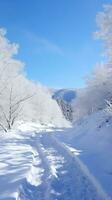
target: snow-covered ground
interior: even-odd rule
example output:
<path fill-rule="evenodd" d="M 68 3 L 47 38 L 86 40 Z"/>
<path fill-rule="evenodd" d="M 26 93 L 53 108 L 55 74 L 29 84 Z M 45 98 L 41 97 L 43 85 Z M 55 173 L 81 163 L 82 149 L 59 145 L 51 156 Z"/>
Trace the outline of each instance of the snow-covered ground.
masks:
<path fill-rule="evenodd" d="M 61 134 L 57 134 L 59 139 L 69 145 L 82 151 L 79 156 L 79 157 L 84 164 L 88 167 L 90 171 L 97 179 L 108 194 L 112 197 L 112 117 L 103 111 L 98 112 L 88 116 L 81 120 L 76 123 L 72 129 L 66 131 Z"/>
<path fill-rule="evenodd" d="M 82 151 L 69 146 L 61 141 L 57 136 L 62 134 L 61 130 L 58 130 L 50 126 L 48 127 L 37 125 L 31 124 L 21 125 L 18 130 L 4 134 L 1 133 L 0 148 L 1 149 L 0 156 L 0 200 L 37 200 L 35 199 L 44 200 L 106 200 L 110 199 L 98 181 L 90 172 L 86 165 L 81 161 L 79 156 L 84 153 Z"/>

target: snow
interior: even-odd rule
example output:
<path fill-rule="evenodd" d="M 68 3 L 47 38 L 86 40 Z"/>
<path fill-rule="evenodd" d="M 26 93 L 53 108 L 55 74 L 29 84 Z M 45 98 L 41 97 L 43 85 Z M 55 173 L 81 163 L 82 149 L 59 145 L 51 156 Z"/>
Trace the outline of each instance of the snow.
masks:
<path fill-rule="evenodd" d="M 41 177 L 43 174 L 44 170 L 41 166 L 40 168 L 41 164 L 41 160 L 40 160 L 38 152 L 33 151 L 35 152 L 33 152 L 33 157 L 32 166 L 30 170 L 27 175 L 26 180 L 27 178 L 27 182 L 28 182 L 32 185 L 37 186 L 41 184 L 42 182 Z"/>
<path fill-rule="evenodd" d="M 77 149 L 67 145 L 65 145 L 68 149 L 69 151 L 70 149 L 70 153 L 71 152 L 75 155 L 77 156 L 78 154 L 79 156 L 82 151 L 81 150 L 77 150 Z"/>
<path fill-rule="evenodd" d="M 87 166 L 89 170 L 93 175 L 100 183 L 105 191 L 112 197 L 112 161 L 111 157 L 112 147 L 112 118 L 104 111 L 100 111 L 85 117 L 76 123 L 75 123 L 73 128 L 68 130 L 67 131 L 60 134 L 58 134 L 58 139 L 59 139 L 67 145 L 73 148 L 80 149 L 79 156 L 81 161 Z"/>
<path fill-rule="evenodd" d="M 35 199 L 44 200 L 75 200 L 73 199 L 82 200 L 111 200 L 107 194 L 102 186 L 89 170 L 85 163 L 84 164 L 80 158 L 83 154 L 84 151 L 71 146 L 59 140 L 60 136 L 64 137 L 62 131 L 52 127 L 31 123 L 27 123 L 25 124 L 19 124 L 17 128 L 11 132 L 5 134 L 1 133 L 0 147 L 1 151 L 0 156 L 0 181 L 1 185 L 0 190 L 0 200 L 37 200 Z"/>

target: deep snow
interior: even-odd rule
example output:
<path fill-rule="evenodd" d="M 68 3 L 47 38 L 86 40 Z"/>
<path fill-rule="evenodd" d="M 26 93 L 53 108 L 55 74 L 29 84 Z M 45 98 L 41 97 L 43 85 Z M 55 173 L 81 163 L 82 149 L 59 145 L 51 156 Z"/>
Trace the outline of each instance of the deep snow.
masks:
<path fill-rule="evenodd" d="M 84 164 L 88 167 L 90 171 L 97 179 L 108 194 L 112 197 L 112 118 L 109 114 L 104 111 L 99 111 L 99 112 L 91 114 L 92 115 L 87 116 L 76 123 L 75 123 L 73 128 L 64 132 L 60 134 L 56 133 L 59 140 L 63 141 L 67 144 L 68 144 L 72 147 L 79 149 L 83 152 L 81 153 L 80 153 L 79 157 Z"/>
<path fill-rule="evenodd" d="M 84 153 L 72 147 L 72 148 L 66 144 L 59 140 L 59 135 L 63 135 L 62 131 L 58 129 L 58 130 L 52 127 L 48 127 L 37 125 L 31 124 L 21 125 L 18 130 L 11 132 L 6 135 L 2 134 L 1 136 L 0 145 L 1 150 L 0 157 L 0 200 L 37 200 L 35 199 L 44 200 L 103 200 L 110 199 L 96 178 L 92 175 L 87 167 L 79 158 L 80 155 Z"/>

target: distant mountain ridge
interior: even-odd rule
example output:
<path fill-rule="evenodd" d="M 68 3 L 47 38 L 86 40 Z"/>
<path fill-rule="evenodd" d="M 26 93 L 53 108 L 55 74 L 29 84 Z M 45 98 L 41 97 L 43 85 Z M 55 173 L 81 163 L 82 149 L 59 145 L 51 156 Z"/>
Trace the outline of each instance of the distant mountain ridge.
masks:
<path fill-rule="evenodd" d="M 72 101 L 76 98 L 77 94 L 77 91 L 74 89 L 60 89 L 58 90 L 53 90 L 52 93 L 52 98 L 56 100 L 61 109 L 62 112 L 64 116 L 67 120 L 72 122 L 73 120 L 73 116 Z"/>
<path fill-rule="evenodd" d="M 60 90 L 56 89 L 58 90 L 54 90 L 53 95 L 52 95 L 54 99 L 62 99 L 68 103 L 71 103 L 73 99 L 74 100 L 75 99 L 77 95 L 77 91 L 74 89 L 58 89 Z"/>

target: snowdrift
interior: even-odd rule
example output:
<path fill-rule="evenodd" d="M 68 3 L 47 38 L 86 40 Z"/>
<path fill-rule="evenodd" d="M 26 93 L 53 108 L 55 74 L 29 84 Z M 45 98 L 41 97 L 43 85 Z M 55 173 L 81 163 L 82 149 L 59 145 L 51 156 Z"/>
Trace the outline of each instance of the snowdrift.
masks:
<path fill-rule="evenodd" d="M 103 111 L 98 111 L 100 112 L 95 113 L 84 118 L 75 123 L 73 128 L 65 133 L 60 136 L 62 140 L 66 141 L 68 143 L 76 148 L 81 150 L 83 152 L 79 155 L 82 160 L 88 167 L 92 173 L 92 174 L 96 176 L 96 177 L 110 196 L 112 196 L 112 145 L 112 118 L 108 114 Z"/>

